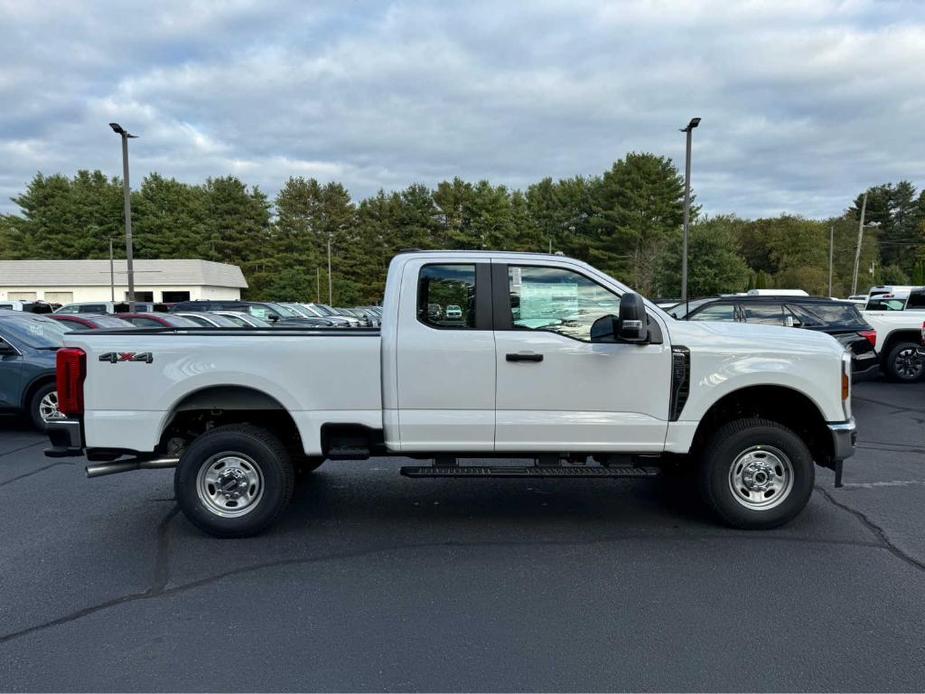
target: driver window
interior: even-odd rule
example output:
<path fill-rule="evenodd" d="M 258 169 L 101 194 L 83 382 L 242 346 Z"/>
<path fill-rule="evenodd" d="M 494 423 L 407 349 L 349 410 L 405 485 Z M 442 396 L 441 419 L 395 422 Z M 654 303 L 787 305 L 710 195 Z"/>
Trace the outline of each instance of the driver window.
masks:
<path fill-rule="evenodd" d="M 607 315 L 619 315 L 620 297 L 580 274 L 566 269 L 534 266 L 511 266 L 508 270 L 512 322 L 514 329 L 552 331 L 578 340 L 589 341 L 591 326 L 597 319 Z"/>

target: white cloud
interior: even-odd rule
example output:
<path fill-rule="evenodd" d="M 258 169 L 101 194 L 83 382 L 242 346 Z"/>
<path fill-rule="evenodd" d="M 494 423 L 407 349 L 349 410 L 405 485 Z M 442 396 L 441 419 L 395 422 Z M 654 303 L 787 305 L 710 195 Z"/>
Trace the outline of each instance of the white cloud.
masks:
<path fill-rule="evenodd" d="M 522 187 L 545 176 L 597 175 L 628 151 L 652 151 L 683 158 L 683 137 L 676 131 L 694 114 L 704 118 L 695 135 L 694 186 L 704 210 L 752 215 L 792 212 L 818 217 L 839 212 L 867 185 L 904 178 L 925 186 L 925 142 L 918 132 L 925 102 L 925 6 L 898 2 L 531 2 L 527 3 L 260 3 L 40 3 L 0 2 L 0 193 L 4 200 L 20 191 L 36 170 L 70 173 L 85 167 L 120 173 L 119 143 L 105 125 L 114 119 L 142 137 L 132 142 L 133 181 L 153 170 L 191 182 L 231 172 L 272 194 L 290 174 L 342 181 L 356 196 L 459 175 Z"/>

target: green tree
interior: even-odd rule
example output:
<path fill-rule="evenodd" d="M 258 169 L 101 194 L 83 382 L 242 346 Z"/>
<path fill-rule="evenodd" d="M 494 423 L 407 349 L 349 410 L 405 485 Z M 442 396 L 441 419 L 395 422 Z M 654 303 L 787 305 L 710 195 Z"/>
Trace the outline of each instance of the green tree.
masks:
<path fill-rule="evenodd" d="M 683 180 L 670 159 L 647 153 L 629 153 L 626 158 L 615 163 L 595 187 L 593 215 L 591 225 L 595 234 L 589 245 L 589 259 L 602 269 L 624 279 L 642 293 L 649 293 L 654 289 L 657 260 L 671 235 L 681 226 L 683 219 Z M 695 218 L 699 208 L 692 204 L 691 217 Z"/>
<path fill-rule="evenodd" d="M 736 250 L 737 233 L 741 226 L 741 221 L 734 217 L 720 216 L 702 220 L 690 226 L 689 251 L 688 297 L 703 297 L 723 293 L 742 291 L 752 280 L 750 271 L 744 259 Z M 664 250 L 657 261 L 654 296 L 665 297 L 679 297 L 681 293 L 682 230 L 671 230 Z"/>

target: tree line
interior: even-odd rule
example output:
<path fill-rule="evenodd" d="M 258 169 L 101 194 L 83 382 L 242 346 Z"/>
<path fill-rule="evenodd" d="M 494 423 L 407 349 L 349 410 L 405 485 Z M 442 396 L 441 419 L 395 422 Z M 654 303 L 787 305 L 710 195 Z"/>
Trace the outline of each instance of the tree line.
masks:
<path fill-rule="evenodd" d="M 273 199 L 234 176 L 210 178 L 201 184 L 187 184 L 152 172 L 132 194 L 134 249 L 137 258 L 199 258 L 240 265 L 249 283 L 248 299 L 327 300 L 329 243 L 334 303 L 342 306 L 380 302 L 388 263 L 402 248 L 481 249 L 557 252 L 587 261 L 650 297 L 679 297 L 684 180 L 670 159 L 649 153 L 630 153 L 599 176 L 541 180 L 521 192 L 488 181 L 445 180 L 433 188 L 420 184 L 354 201 L 343 184 L 291 176 Z M 689 259 L 689 294 L 694 297 L 763 287 L 802 288 L 813 294 L 828 294 L 830 233 L 834 240 L 832 293 L 841 297 L 850 292 L 861 202 L 860 194 L 839 217 L 819 221 L 790 215 L 748 220 L 731 215 L 706 217 L 693 201 Z M 20 195 L 12 198 L 20 212 L 0 217 L 0 259 L 107 258 L 112 237 L 117 257 L 124 257 L 123 195 L 120 180 L 96 171 L 80 171 L 75 176 L 36 174 Z M 878 283 L 925 284 L 925 194 L 906 181 L 877 186 L 867 191 L 866 221 L 877 223 L 876 229 L 866 229 L 861 253 L 859 291 Z"/>

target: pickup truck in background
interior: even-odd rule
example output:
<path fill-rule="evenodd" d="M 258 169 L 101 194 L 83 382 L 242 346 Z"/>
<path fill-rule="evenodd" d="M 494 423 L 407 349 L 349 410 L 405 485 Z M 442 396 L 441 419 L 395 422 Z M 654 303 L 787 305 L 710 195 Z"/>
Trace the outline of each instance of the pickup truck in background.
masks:
<path fill-rule="evenodd" d="M 925 287 L 901 287 L 880 291 L 876 288 L 872 289 L 862 314 L 865 320 L 876 330 L 877 338 L 875 347 L 880 357 L 881 369 L 889 380 L 911 383 L 925 379 L 925 357 L 922 353 L 922 344 L 925 333 Z"/>
<path fill-rule="evenodd" d="M 770 326 L 676 320 L 620 283 L 583 262 L 555 255 L 493 252 L 437 251 L 401 253 L 390 262 L 380 329 L 329 329 L 169 328 L 67 335 L 58 359 L 59 407 L 67 418 L 49 423 L 50 456 L 86 455 L 90 477 L 138 469 L 173 467 L 177 504 L 194 525 L 217 536 L 246 536 L 262 531 L 279 518 L 291 498 L 295 469 L 312 470 L 323 462 L 383 456 L 418 458 L 401 470 L 409 478 L 459 477 L 638 478 L 678 469 L 696 472 L 704 499 L 724 522 L 739 528 L 772 528 L 795 518 L 811 497 L 816 464 L 834 469 L 839 484 L 842 461 L 854 452 L 855 426 L 851 410 L 851 359 L 830 335 Z M 485 459 L 479 465 L 459 464 L 470 458 Z"/>

